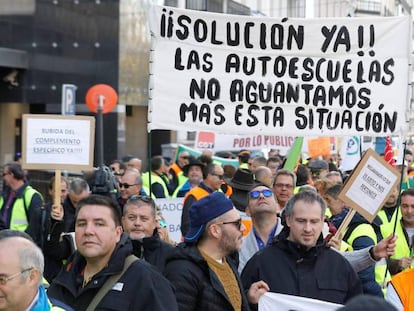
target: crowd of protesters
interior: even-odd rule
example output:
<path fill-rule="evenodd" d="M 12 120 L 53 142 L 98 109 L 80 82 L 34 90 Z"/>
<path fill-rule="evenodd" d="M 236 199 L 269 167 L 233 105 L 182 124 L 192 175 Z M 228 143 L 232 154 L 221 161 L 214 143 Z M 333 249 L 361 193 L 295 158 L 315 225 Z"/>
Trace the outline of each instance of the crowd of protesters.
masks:
<path fill-rule="evenodd" d="M 404 174 L 401 185 L 397 185 L 374 220 L 369 222 L 357 212 L 339 237 L 335 234 L 351 209 L 338 197 L 350 172 L 342 172 L 338 169 L 340 160 L 337 156 L 300 160 L 293 171 L 284 167 L 286 159 L 274 149 L 266 156 L 251 156 L 250 150 L 240 150 L 237 155 L 225 154 L 238 160 L 238 165 L 223 165 L 207 151 L 197 157 L 186 151 L 179 152 L 173 162 L 159 155 L 150 158 L 147 171 L 140 158 L 130 157 L 108 163 L 116 190 L 114 195 L 92 194 L 93 185 L 85 178 L 62 178 L 59 186 L 52 177 L 47 193 L 41 193 L 33 187 L 19 162 L 8 162 L 3 167 L 3 187 L 0 202 L 0 310 L 34 310 L 35 305 L 44 304 L 45 308 L 60 310 L 255 310 L 263 293 L 273 292 L 321 300 L 345 305 L 353 298 L 360 295 L 381 310 L 410 310 L 414 309 L 412 259 L 414 248 L 414 190 L 411 186 L 412 154 L 406 151 L 405 167 L 396 167 Z M 181 241 L 171 241 L 166 222 L 156 204 L 158 198 L 182 198 Z M 36 263 L 22 264 L 22 253 L 36 256 Z M 20 294 L 30 289 L 32 294 L 22 300 Z M 18 259 L 3 265 L 9 255 Z"/>

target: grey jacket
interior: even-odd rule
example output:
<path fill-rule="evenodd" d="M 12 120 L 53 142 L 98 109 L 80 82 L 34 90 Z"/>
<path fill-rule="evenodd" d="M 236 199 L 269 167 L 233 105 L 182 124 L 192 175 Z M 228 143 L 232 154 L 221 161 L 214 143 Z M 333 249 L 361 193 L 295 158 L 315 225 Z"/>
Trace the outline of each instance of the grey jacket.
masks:
<path fill-rule="evenodd" d="M 252 227 L 248 235 L 243 238 L 243 241 L 242 246 L 239 252 L 239 260 L 238 271 L 241 275 L 241 273 L 244 267 L 248 261 L 255 253 L 259 251 L 259 248 L 257 244 L 256 238 L 253 231 L 253 227 Z M 277 219 L 277 228 L 274 236 L 277 236 L 280 232 L 284 226 L 281 224 L 281 220 L 278 216 Z"/>

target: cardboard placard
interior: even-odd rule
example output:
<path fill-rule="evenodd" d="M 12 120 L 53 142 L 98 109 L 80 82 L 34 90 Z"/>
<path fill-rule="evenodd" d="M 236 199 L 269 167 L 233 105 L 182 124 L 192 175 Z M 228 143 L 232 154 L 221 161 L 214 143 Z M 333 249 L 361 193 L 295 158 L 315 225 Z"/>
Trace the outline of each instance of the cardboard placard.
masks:
<path fill-rule="evenodd" d="M 371 223 L 378 212 L 383 206 L 388 197 L 392 191 L 398 184 L 400 180 L 400 173 L 390 165 L 372 149 L 368 149 L 363 156 L 361 160 L 349 178 L 338 196 L 339 200 L 340 199 L 359 213 Z"/>
<path fill-rule="evenodd" d="M 27 114 L 23 115 L 22 156 L 22 165 L 25 169 L 66 170 L 89 170 L 93 169 L 93 161 L 95 122 L 94 117 L 82 116 L 40 115 L 31 115 Z"/>

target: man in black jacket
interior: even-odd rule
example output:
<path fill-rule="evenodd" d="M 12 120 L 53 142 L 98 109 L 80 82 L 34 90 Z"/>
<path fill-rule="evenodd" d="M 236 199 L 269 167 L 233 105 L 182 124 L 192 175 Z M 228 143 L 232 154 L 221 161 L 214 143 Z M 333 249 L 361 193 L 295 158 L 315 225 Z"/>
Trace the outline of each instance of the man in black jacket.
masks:
<path fill-rule="evenodd" d="M 177 300 L 180 310 L 196 311 L 209 310 L 250 310 L 235 266 L 229 255 L 239 250 L 242 242 L 242 233 L 245 228 L 237 211 L 230 200 L 226 198 L 224 194 L 219 192 L 214 192 L 191 205 L 189 212 L 191 226 L 185 238 L 185 243 L 181 244 L 175 249 L 175 253 L 167 262 L 164 274 L 174 286 Z"/>
<path fill-rule="evenodd" d="M 78 249 L 69 259 L 67 264 L 55 279 L 49 288 L 48 293 L 49 297 L 65 303 L 77 311 L 86 310 L 105 283 L 112 275 L 121 274 L 115 284 L 111 284 L 110 289 L 96 305 L 96 310 L 178 310 L 173 291 L 168 281 L 148 264 L 140 260 L 134 261 L 123 274 L 122 272 L 126 261 L 132 253 L 132 245 L 127 235 L 122 233 L 121 216 L 118 206 L 108 197 L 97 195 L 92 195 L 78 202 L 75 220 L 75 238 Z"/>
<path fill-rule="evenodd" d="M 356 274 L 346 259 L 336 252 L 325 246 L 321 235 L 326 207 L 326 203 L 319 195 L 312 191 L 303 191 L 290 198 L 285 207 L 286 225 L 275 241 L 269 246 L 253 256 L 247 263 L 242 273 L 243 285 L 247 288 L 254 282 L 263 281 L 262 287 L 253 295 L 248 294 L 249 302 L 253 305 L 257 304 L 261 295 L 268 291 L 322 300 L 342 304 L 351 298 L 362 293 L 362 286 Z"/>
<path fill-rule="evenodd" d="M 133 248 L 133 254 L 139 258 L 143 259 L 157 268 L 161 273 L 164 269 L 166 259 L 174 248 L 171 244 L 166 243 L 159 238 L 157 229 L 156 210 L 155 202 L 152 198 L 145 196 L 139 196 L 135 195 L 130 197 L 124 206 L 122 221 L 122 223 L 124 230 L 129 236 L 132 242 Z"/>

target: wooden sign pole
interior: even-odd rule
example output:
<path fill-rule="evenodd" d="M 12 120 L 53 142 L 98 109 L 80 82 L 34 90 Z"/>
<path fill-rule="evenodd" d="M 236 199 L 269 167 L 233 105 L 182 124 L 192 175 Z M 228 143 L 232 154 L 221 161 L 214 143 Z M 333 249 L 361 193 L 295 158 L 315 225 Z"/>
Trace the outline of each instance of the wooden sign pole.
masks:
<path fill-rule="evenodd" d="M 337 231 L 334 237 L 336 239 L 338 239 L 340 234 L 346 229 L 354 216 L 356 212 L 356 210 L 354 209 L 350 209 L 350 210 L 344 219 Z"/>

